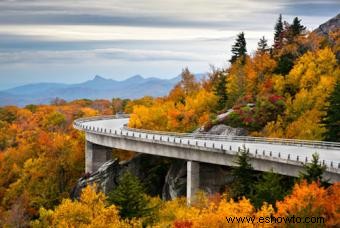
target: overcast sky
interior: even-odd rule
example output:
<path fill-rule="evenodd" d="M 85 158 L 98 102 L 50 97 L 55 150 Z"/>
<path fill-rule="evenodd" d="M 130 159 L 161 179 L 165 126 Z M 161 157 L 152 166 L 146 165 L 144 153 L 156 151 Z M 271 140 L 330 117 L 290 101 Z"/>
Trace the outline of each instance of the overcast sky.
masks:
<path fill-rule="evenodd" d="M 279 13 L 283 13 L 283 18 L 289 22 L 296 16 L 300 17 L 309 30 L 315 29 L 319 25 L 339 13 L 340 0 L 175 0 L 43 0 L 0 0 L 0 90 L 27 83 L 42 82 L 62 82 L 71 83 L 89 80 L 96 75 L 121 80 L 133 75 L 138 74 L 148 77 L 172 78 L 178 75 L 184 66 L 196 73 L 208 72 L 210 63 L 218 67 L 225 66 L 230 55 L 230 50 L 236 34 L 244 30 L 249 53 L 255 50 L 258 39 L 264 35 L 271 43 L 274 25 Z"/>

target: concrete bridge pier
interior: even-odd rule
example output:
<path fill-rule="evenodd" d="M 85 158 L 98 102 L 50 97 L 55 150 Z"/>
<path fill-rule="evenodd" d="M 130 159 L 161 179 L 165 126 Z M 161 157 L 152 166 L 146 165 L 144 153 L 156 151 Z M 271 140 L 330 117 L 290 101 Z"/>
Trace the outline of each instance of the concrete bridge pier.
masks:
<path fill-rule="evenodd" d="M 88 141 L 86 141 L 85 146 L 85 173 L 91 173 L 97 171 L 99 167 L 107 161 L 112 159 L 112 148 L 94 144 Z"/>
<path fill-rule="evenodd" d="M 199 176 L 199 162 L 189 161 L 187 161 L 187 204 L 190 205 L 192 197 L 193 197 L 198 190 L 199 188 L 199 181 L 200 183 Z"/>

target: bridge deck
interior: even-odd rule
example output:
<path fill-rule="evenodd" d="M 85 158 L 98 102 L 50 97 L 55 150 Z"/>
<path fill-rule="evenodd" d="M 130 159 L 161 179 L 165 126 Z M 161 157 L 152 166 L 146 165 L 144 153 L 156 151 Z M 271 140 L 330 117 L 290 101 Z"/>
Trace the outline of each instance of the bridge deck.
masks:
<path fill-rule="evenodd" d="M 203 146 L 206 142 L 206 147 L 211 148 L 213 147 L 213 143 L 215 148 L 221 148 L 221 144 L 225 148 L 232 148 L 232 150 L 236 150 L 239 146 L 241 149 L 244 145 L 249 150 L 251 154 L 255 153 L 256 149 L 258 154 L 262 155 L 264 150 L 266 155 L 269 155 L 271 151 L 273 157 L 278 157 L 280 152 L 280 158 L 287 158 L 290 153 L 290 160 L 296 160 L 298 155 L 300 161 L 305 161 L 306 157 L 310 161 L 313 153 L 317 152 L 320 157 L 320 161 L 324 160 L 326 165 L 330 166 L 332 161 L 334 167 L 337 167 L 340 162 L 340 149 L 334 148 L 322 148 L 289 144 L 291 145 L 282 145 L 274 143 L 270 143 L 233 141 L 224 141 L 208 139 L 202 139 L 191 137 L 193 138 L 187 138 L 190 136 L 183 135 L 181 138 L 180 135 L 176 137 L 172 135 L 166 135 L 162 134 L 141 132 L 138 129 L 137 132 L 141 134 L 141 138 L 152 137 L 154 134 L 155 140 L 162 138 L 167 140 L 166 137 L 169 137 L 169 141 L 173 141 L 175 137 L 176 139 L 183 138 L 181 143 L 186 144 L 194 145 Z M 124 125 L 128 123 L 128 118 L 123 119 L 110 119 L 98 120 L 90 121 L 82 123 L 84 127 L 92 127 L 102 129 L 106 129 L 108 133 L 110 129 L 112 132 L 117 131 L 117 133 L 121 131 L 125 134 L 127 133 L 130 135 L 135 132 L 137 138 L 137 133 L 132 129 L 124 128 Z"/>
<path fill-rule="evenodd" d="M 168 132 L 160 132 L 127 128 L 126 125 L 129 119 L 126 117 L 102 116 L 89 118 L 79 119 L 74 122 L 74 127 L 78 129 L 86 131 L 86 139 L 93 143 L 104 146 L 130 150 L 143 153 L 148 153 L 157 155 L 222 165 L 226 165 L 231 166 L 235 165 L 233 158 L 240 148 L 245 147 L 249 152 L 254 169 L 262 171 L 267 171 L 273 168 L 274 171 L 285 175 L 297 176 L 304 163 L 311 161 L 313 153 L 317 152 L 320 157 L 320 161 L 327 166 L 325 177 L 329 178 L 331 182 L 340 181 L 340 143 L 316 141 L 284 139 L 261 138 L 238 136 L 223 136 L 203 134 L 183 134 Z"/>

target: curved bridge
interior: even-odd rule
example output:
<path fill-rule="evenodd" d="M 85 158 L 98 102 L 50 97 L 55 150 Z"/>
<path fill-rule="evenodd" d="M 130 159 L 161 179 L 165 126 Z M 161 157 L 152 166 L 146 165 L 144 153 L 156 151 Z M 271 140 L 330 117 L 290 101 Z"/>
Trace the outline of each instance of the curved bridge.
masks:
<path fill-rule="evenodd" d="M 312 158 L 312 154 L 316 152 L 319 154 L 321 163 L 325 164 L 327 168 L 324 177 L 328 179 L 332 182 L 340 181 L 340 143 L 317 141 L 285 139 L 253 137 L 235 136 L 227 136 L 204 134 L 184 134 L 168 132 L 161 132 L 127 128 L 126 126 L 129 118 L 127 115 L 119 115 L 115 116 L 103 116 L 79 119 L 74 121 L 74 127 L 79 130 L 85 131 L 86 141 L 85 160 L 86 164 L 85 168 L 86 172 L 95 172 L 103 163 L 112 158 L 112 148 L 120 149 L 155 155 L 187 160 L 187 196 L 189 200 L 191 195 L 199 186 L 199 162 L 230 166 L 235 166 L 234 160 L 238 151 L 244 147 L 250 152 L 250 162 L 255 170 L 262 171 L 268 171 L 272 170 L 277 173 L 289 176 L 298 176 L 303 164 L 310 162 Z"/>

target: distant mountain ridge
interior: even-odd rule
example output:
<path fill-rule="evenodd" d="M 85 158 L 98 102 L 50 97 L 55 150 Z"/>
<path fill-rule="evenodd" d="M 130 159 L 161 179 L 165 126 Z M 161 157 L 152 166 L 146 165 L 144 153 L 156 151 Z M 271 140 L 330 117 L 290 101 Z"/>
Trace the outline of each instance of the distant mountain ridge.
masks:
<path fill-rule="evenodd" d="M 80 83 L 74 84 L 52 83 L 41 83 L 29 84 L 12 88 L 6 90 L 0 91 L 0 106 L 11 105 L 24 106 L 28 104 L 48 104 L 53 99 L 57 97 L 70 101 L 70 100 L 86 98 L 89 99 L 112 99 L 113 97 L 128 98 L 133 99 L 145 96 L 152 96 L 157 97 L 166 95 L 171 90 L 173 86 L 181 80 L 180 75 L 171 79 L 162 79 L 153 77 L 149 78 L 145 78 L 140 75 L 133 76 L 125 80 L 119 81 L 111 79 L 107 79 L 97 75 L 93 79 Z M 201 80 L 203 77 L 203 73 L 195 75 L 197 80 Z"/>

